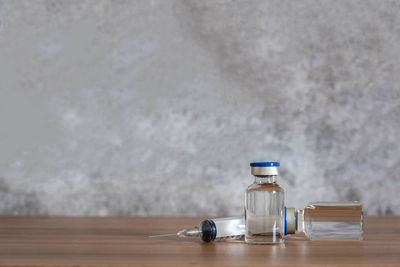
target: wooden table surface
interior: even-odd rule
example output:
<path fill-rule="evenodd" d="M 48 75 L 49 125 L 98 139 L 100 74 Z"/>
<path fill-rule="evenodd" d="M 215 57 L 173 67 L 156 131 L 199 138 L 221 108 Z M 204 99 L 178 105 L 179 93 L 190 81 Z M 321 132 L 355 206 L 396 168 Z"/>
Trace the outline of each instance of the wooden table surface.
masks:
<path fill-rule="evenodd" d="M 306 265 L 324 266 L 331 265 L 351 266 L 372 265 L 387 265 L 400 266 L 400 217 L 365 217 L 364 232 L 364 241 L 304 241 L 301 236 L 291 238 L 281 245 L 247 245 L 243 241 L 203 243 L 195 239 L 161 238 L 149 239 L 148 235 L 174 232 L 180 229 L 196 225 L 202 218 L 188 217 L 0 217 L 0 266 L 32 265 L 41 266 L 90 266 L 101 265 L 114 266 L 118 265 L 131 266 L 209 266 L 213 265 L 228 266 L 254 266 L 269 265 L 273 266 Z"/>

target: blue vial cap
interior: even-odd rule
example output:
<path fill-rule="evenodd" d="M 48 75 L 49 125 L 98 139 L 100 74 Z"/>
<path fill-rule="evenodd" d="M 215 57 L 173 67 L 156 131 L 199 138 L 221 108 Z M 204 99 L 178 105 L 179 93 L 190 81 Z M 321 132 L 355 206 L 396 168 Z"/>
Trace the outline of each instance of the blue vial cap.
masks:
<path fill-rule="evenodd" d="M 278 162 L 254 162 L 250 163 L 250 166 L 253 167 L 279 167 L 280 165 L 280 163 Z"/>

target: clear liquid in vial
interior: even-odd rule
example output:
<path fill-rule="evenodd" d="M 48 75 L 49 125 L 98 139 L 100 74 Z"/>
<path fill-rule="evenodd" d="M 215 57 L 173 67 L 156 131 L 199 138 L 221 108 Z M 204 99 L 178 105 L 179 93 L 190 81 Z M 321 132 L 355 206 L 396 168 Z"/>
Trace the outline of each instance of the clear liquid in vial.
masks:
<path fill-rule="evenodd" d="M 246 192 L 246 230 L 245 239 L 246 243 L 261 244 L 269 244 L 282 243 L 284 240 L 284 193 L 282 188 L 275 183 L 270 184 L 255 184 L 249 187 Z"/>
<path fill-rule="evenodd" d="M 312 202 L 304 210 L 304 224 L 303 222 L 304 231 L 309 239 L 316 240 L 362 240 L 363 236 L 363 212 L 361 203 L 357 202 Z"/>

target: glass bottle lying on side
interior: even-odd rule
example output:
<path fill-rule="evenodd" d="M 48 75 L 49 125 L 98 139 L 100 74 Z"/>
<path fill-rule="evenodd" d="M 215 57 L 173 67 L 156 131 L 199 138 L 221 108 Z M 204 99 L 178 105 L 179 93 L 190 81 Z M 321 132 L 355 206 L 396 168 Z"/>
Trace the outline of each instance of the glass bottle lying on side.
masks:
<path fill-rule="evenodd" d="M 311 240 L 363 240 L 363 211 L 361 202 L 353 201 L 355 202 L 311 202 L 302 210 L 296 210 L 292 208 L 287 208 L 286 213 L 286 229 L 285 234 L 292 234 L 302 232 Z"/>
<path fill-rule="evenodd" d="M 285 235 L 299 233 L 303 233 L 311 240 L 363 240 L 363 211 L 361 202 L 353 201 L 355 202 L 311 202 L 302 210 L 296 210 L 293 208 L 287 208 L 285 214 Z M 220 218 L 203 220 L 198 227 L 182 230 L 177 233 L 168 235 L 176 235 L 180 237 L 198 237 L 205 242 L 229 240 L 230 239 L 240 239 L 244 237 L 245 231 L 245 221 L 244 217 L 231 217 L 227 218 Z"/>

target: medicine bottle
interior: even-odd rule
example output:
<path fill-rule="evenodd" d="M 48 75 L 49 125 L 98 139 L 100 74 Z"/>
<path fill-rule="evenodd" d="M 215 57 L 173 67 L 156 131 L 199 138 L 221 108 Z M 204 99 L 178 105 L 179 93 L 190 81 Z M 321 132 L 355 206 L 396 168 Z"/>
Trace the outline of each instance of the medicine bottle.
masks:
<path fill-rule="evenodd" d="M 287 228 L 286 233 L 291 234 L 302 232 L 311 240 L 363 240 L 363 211 L 362 204 L 357 201 L 348 201 L 346 202 L 311 202 L 302 210 L 296 210 L 293 208 L 287 208 L 286 213 Z"/>
<path fill-rule="evenodd" d="M 251 168 L 251 174 L 254 175 L 254 182 L 247 189 L 245 193 L 245 222 L 246 226 L 245 231 L 245 243 L 262 244 L 274 244 L 284 242 L 285 227 L 284 200 L 284 190 L 277 184 L 278 168 L 280 166 L 279 162 L 254 162 L 250 164 Z"/>

